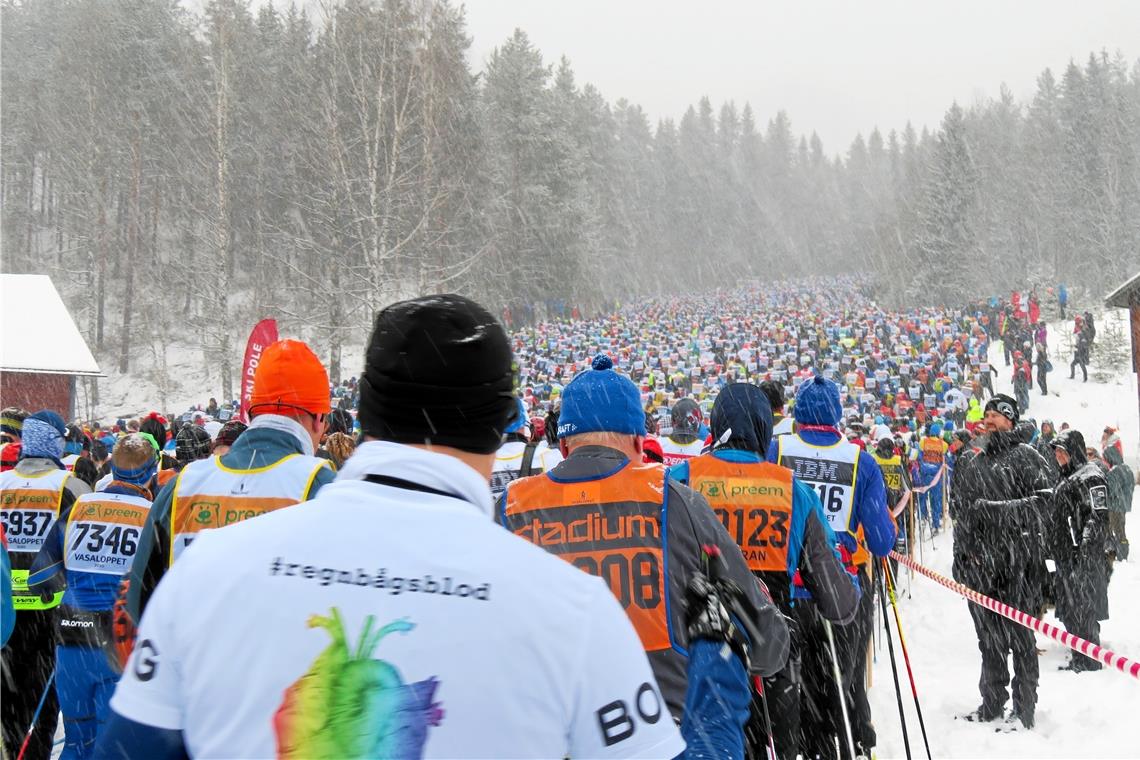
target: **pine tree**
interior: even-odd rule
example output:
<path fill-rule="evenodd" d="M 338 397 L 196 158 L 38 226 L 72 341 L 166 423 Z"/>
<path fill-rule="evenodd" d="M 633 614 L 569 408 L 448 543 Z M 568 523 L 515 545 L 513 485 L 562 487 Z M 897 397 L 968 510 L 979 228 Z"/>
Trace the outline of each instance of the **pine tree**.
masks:
<path fill-rule="evenodd" d="M 964 111 L 955 102 L 944 117 L 933 153 L 923 206 L 920 212 L 921 230 L 911 268 L 914 278 L 909 295 L 915 303 L 963 304 L 969 297 L 972 290 L 968 277 L 968 263 L 979 259 L 976 225 L 978 175 L 966 132 Z"/>

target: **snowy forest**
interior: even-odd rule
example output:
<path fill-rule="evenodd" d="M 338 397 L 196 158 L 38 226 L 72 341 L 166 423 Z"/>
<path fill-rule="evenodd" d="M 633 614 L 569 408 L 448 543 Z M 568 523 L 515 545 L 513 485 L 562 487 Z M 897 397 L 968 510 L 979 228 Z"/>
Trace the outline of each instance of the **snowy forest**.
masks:
<path fill-rule="evenodd" d="M 304 327 L 327 349 L 330 374 L 340 379 L 342 346 L 366 330 L 373 311 L 399 297 L 441 290 L 463 292 L 498 308 L 550 316 L 571 303 L 588 313 L 638 295 L 729 286 L 744 279 L 871 271 L 883 297 L 899 303 L 959 303 L 1033 282 L 1106 289 L 1134 271 L 1140 259 L 1140 63 L 1114 51 L 1096 51 L 1056 72 L 1044 67 L 1031 100 L 1022 102 L 1003 86 L 997 99 L 951 105 L 939 125 L 886 124 L 846 146 L 828 146 L 785 113 L 758 114 L 746 103 L 698 101 L 677 117 L 653 122 L 635 102 L 608 102 L 592 85 L 577 82 L 570 60 L 548 61 L 520 29 L 482 62 L 471 61 L 462 8 L 440 0 L 343 0 L 319 16 L 231 0 L 212 0 L 198 13 L 169 0 L 3 0 L 2 13 L 3 270 L 52 274 L 93 348 L 115 355 L 118 372 L 129 373 L 147 341 L 198 342 L 232 390 L 237 349 L 254 319 L 272 314 Z"/>

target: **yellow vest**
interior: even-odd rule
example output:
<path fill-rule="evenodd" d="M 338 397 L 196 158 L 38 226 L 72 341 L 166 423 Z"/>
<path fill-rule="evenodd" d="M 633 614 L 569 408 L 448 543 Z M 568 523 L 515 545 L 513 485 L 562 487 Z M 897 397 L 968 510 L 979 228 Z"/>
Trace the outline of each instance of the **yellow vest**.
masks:
<path fill-rule="evenodd" d="M 305 500 L 319 471 L 330 464 L 327 460 L 299 454 L 292 454 L 267 467 L 247 469 L 230 469 L 216 457 L 192 463 L 180 472 L 173 492 L 170 521 L 171 565 L 202 530 L 223 527 Z"/>
<path fill-rule="evenodd" d="M 58 518 L 69 474 L 66 470 L 58 469 L 45 471 L 35 475 L 23 475 L 12 469 L 0 474 L 0 512 L 12 565 L 11 573 L 13 606 L 17 610 L 43 610 L 58 607 L 63 595 L 62 590 L 46 602 L 41 599 L 39 594 L 28 590 L 29 571 L 50 530 Z"/>

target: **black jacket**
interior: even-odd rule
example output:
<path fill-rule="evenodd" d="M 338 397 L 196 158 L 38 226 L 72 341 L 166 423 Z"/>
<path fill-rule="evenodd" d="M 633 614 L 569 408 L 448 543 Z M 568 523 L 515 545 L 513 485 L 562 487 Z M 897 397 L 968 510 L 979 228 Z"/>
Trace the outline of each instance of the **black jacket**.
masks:
<path fill-rule="evenodd" d="M 956 523 L 954 533 L 954 578 L 978 591 L 1028 612 L 1037 611 L 1043 600 L 1043 589 L 1047 576 L 1044 539 L 1046 509 L 1052 494 L 1053 478 L 1044 460 L 1032 447 L 1020 442 L 1015 433 L 998 432 L 990 435 L 961 457 L 953 479 L 951 510 Z"/>
<path fill-rule="evenodd" d="M 1108 619 L 1107 593 L 1109 562 L 1108 557 L 1108 486 L 1102 469 L 1086 459 L 1084 439 L 1079 432 L 1070 430 L 1058 436 L 1055 442 L 1064 446 L 1070 457 L 1069 464 L 1061 468 L 1062 478 L 1054 493 L 1049 530 L 1049 548 L 1057 566 L 1056 611 L 1062 621 L 1076 616 L 1075 610 L 1091 609 L 1099 620 Z"/>
<path fill-rule="evenodd" d="M 1059 470 L 1051 444 L 1052 439 L 1056 437 L 1056 433 L 1041 434 L 1034 446 L 1049 467 L 1054 481 L 1058 480 L 1060 475 Z"/>

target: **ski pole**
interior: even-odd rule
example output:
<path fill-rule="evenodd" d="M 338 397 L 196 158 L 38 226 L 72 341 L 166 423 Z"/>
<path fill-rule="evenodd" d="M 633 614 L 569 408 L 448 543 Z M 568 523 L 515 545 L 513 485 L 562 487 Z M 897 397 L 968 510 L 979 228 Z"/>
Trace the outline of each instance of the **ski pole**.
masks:
<path fill-rule="evenodd" d="M 769 710 L 767 696 L 761 676 L 754 676 L 755 687 L 760 695 L 768 740 L 767 749 L 769 760 L 778 760 L 775 749 L 773 731 Z"/>
<path fill-rule="evenodd" d="M 26 751 L 33 733 L 40 714 L 45 703 L 49 691 L 52 687 L 56 672 L 54 667 L 40 698 L 38 705 L 31 720 L 31 724 L 28 729 L 17 756 L 17 760 L 23 760 Z"/>
<path fill-rule="evenodd" d="M 899 634 L 900 644 L 907 670 L 920 727 L 928 759 L 931 760 L 931 754 L 929 746 L 928 737 L 924 722 L 912 668 L 901 624 L 901 619 L 898 608 L 893 579 L 889 571 L 889 567 L 884 557 L 882 561 L 885 567 L 889 594 L 896 624 L 896 628 Z"/>
<path fill-rule="evenodd" d="M 915 549 L 916 526 L 914 501 L 912 498 L 907 505 L 906 518 L 906 544 L 907 556 L 913 560 Z M 913 575 L 913 571 L 908 567 L 908 598 L 912 598 L 911 587 L 911 579 Z"/>
<path fill-rule="evenodd" d="M 753 616 L 745 608 L 738 594 L 729 593 L 724 596 L 723 601 L 728 611 L 740 625 L 751 642 L 758 642 L 764 639 L 753 623 Z M 702 566 L 705 574 L 714 584 L 722 584 L 728 580 L 724 575 L 724 560 L 717 545 L 703 545 L 701 557 Z M 771 754 L 771 760 L 777 760 L 772 725 L 769 714 L 766 692 L 763 686 L 761 677 L 757 675 L 753 681 L 760 694 L 765 720 L 765 727 L 768 737 L 768 750 Z"/>
<path fill-rule="evenodd" d="M 824 619 L 824 625 L 828 639 L 833 665 L 833 672 L 839 696 L 840 706 L 847 743 L 852 760 L 856 759 L 852 730 L 846 704 L 844 685 L 838 659 L 835 641 L 830 621 Z"/>
<path fill-rule="evenodd" d="M 916 523 L 917 524 L 919 559 L 919 564 L 924 564 L 924 534 L 923 536 L 924 521 L 921 514 L 921 510 L 919 510 Z"/>
<path fill-rule="evenodd" d="M 903 703 L 901 695 L 901 689 L 892 638 L 889 628 L 886 599 L 887 591 L 885 574 L 881 582 L 880 605 L 882 612 L 886 639 L 894 680 L 895 691 L 907 760 L 911 760 L 911 753 Z"/>
<path fill-rule="evenodd" d="M 914 506 L 913 501 L 909 504 L 908 516 L 909 521 L 907 531 L 907 555 L 913 559 L 914 553 L 915 528 L 914 513 Z M 908 567 L 908 598 L 913 598 L 912 591 L 912 580 L 914 573 L 912 569 Z"/>

